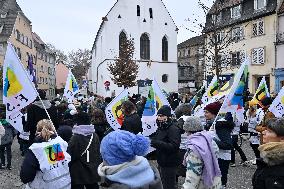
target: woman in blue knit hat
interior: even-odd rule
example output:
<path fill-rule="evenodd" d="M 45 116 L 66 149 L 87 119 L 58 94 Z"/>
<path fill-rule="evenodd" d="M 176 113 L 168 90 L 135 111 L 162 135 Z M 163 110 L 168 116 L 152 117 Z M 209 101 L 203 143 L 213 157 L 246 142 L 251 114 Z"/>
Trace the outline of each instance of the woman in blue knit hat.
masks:
<path fill-rule="evenodd" d="M 104 181 L 109 184 L 108 188 L 113 189 L 130 189 L 134 188 L 145 189 L 162 189 L 162 186 L 160 178 L 159 173 L 156 168 L 152 167 L 149 163 L 147 159 L 142 156 L 148 152 L 150 145 L 149 140 L 145 137 L 141 135 L 136 135 L 127 131 L 118 130 L 110 133 L 104 137 L 101 143 L 100 150 L 103 161 L 98 168 L 98 174 L 107 181 Z"/>

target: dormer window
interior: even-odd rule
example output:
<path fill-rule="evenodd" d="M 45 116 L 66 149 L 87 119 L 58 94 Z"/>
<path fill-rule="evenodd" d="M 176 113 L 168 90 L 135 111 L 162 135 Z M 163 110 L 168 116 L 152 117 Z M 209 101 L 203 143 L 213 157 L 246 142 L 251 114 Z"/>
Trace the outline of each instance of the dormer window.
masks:
<path fill-rule="evenodd" d="M 216 14 L 212 15 L 212 22 L 213 24 L 218 23 L 220 23 L 222 19 L 222 12 L 219 12 L 219 13 L 215 15 Z"/>
<path fill-rule="evenodd" d="M 140 16 L 140 7 L 141 6 L 137 5 L 137 16 Z"/>
<path fill-rule="evenodd" d="M 241 17 L 241 5 L 238 5 L 231 8 L 231 18 L 233 19 L 237 19 Z"/>
<path fill-rule="evenodd" d="M 151 7 L 149 10 L 150 18 L 153 19 L 153 11 Z"/>
<path fill-rule="evenodd" d="M 256 10 L 265 9 L 267 4 L 267 0 L 254 0 L 254 10 Z"/>

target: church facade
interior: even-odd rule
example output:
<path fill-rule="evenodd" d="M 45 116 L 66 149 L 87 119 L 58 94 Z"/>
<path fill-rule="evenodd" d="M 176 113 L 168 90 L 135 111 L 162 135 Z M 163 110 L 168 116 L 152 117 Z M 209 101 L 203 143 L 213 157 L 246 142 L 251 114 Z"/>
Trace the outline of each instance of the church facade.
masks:
<path fill-rule="evenodd" d="M 134 59 L 139 66 L 139 71 L 137 81 L 143 81 L 156 79 L 161 88 L 168 92 L 174 92 L 178 91 L 178 79 L 177 56 L 177 35 L 178 29 L 164 4 L 161 0 L 140 0 L 136 1 L 130 0 L 118 0 L 104 18 L 102 18 L 102 22 L 96 36 L 92 49 L 92 63 L 89 72 L 89 89 L 96 94 L 104 96 L 117 95 L 123 90 L 123 87 L 116 86 L 111 79 L 111 76 L 108 70 L 108 65 L 114 62 L 119 53 L 119 42 L 121 38 L 133 38 L 135 48 Z M 129 90 L 133 93 L 138 93 L 138 85 Z M 105 87 L 106 82 L 110 87 Z"/>

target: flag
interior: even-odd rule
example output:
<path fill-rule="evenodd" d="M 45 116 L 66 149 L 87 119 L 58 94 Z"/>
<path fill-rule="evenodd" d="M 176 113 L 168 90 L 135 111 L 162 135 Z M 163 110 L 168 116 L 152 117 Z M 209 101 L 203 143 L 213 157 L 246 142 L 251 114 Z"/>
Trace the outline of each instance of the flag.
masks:
<path fill-rule="evenodd" d="M 202 97 L 204 89 L 204 86 L 201 87 L 201 88 L 191 100 L 190 103 L 192 106 L 194 108 L 198 100 Z"/>
<path fill-rule="evenodd" d="M 69 100 L 73 100 L 75 95 L 79 92 L 79 88 L 75 78 L 70 69 L 67 77 L 67 78 L 63 96 L 64 96 Z"/>
<path fill-rule="evenodd" d="M 141 133 L 145 136 L 148 136 L 155 132 L 157 129 L 156 120 L 157 114 L 157 110 L 158 110 L 164 105 L 166 105 L 170 107 L 170 105 L 166 97 L 161 89 L 158 84 L 155 78 L 154 78 L 151 86 L 150 86 L 146 102 L 142 116 L 141 122 L 142 120 L 143 133 Z M 174 112 L 171 108 L 171 113 L 174 114 Z"/>
<path fill-rule="evenodd" d="M 262 106 L 261 101 L 267 97 L 271 97 L 270 96 L 266 83 L 265 78 L 265 76 L 264 76 L 261 81 L 252 100 L 250 101 L 250 105 L 254 105 L 259 104 L 261 106 Z"/>
<path fill-rule="evenodd" d="M 234 77 L 230 77 L 232 78 L 228 81 L 219 89 L 218 94 L 220 96 L 224 96 L 228 94 L 229 94 L 231 88 L 234 82 Z"/>
<path fill-rule="evenodd" d="M 244 93 L 246 89 L 246 86 L 248 78 L 248 67 L 249 59 L 246 59 L 241 66 L 236 76 L 233 84 L 229 94 L 226 97 L 224 101 L 220 110 L 220 112 L 229 112 L 236 113 L 236 116 L 238 120 L 242 123 L 243 123 L 244 119 Z"/>
<path fill-rule="evenodd" d="M 208 87 L 202 98 L 202 102 L 205 104 L 209 102 L 212 97 L 218 94 L 219 85 L 218 83 L 217 76 L 214 76 L 214 77 Z"/>
<path fill-rule="evenodd" d="M 280 117 L 278 118 L 284 117 L 284 87 L 282 87 L 282 88 L 279 92 L 277 96 L 272 103 L 269 108 L 269 111 L 273 113 L 275 116 L 276 117 Z"/>
<path fill-rule="evenodd" d="M 28 58 L 28 72 L 31 80 L 35 85 L 36 83 L 36 78 L 35 69 L 33 67 L 33 62 L 32 55 L 29 55 Z"/>
<path fill-rule="evenodd" d="M 124 89 L 118 96 L 109 103 L 105 110 L 105 112 L 106 118 L 110 126 L 115 130 L 120 129 L 122 125 L 124 116 L 123 115 L 121 109 L 121 107 L 122 103 L 128 99 L 128 90 L 126 89 Z"/>
<path fill-rule="evenodd" d="M 19 111 L 31 103 L 35 100 L 37 96 L 37 92 L 26 71 L 24 67 L 20 61 L 14 49 L 10 43 L 8 43 L 7 48 L 6 54 L 4 59 L 3 74 L 3 102 L 6 106 L 6 117 L 10 124 L 20 131 L 23 129 L 17 127 L 19 119 L 18 120 Z"/>

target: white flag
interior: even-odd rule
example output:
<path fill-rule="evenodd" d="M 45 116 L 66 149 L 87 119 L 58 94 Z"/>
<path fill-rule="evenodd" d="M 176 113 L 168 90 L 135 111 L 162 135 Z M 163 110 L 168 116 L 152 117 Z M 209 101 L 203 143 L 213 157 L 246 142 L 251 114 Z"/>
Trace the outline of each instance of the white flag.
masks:
<path fill-rule="evenodd" d="M 23 114 L 19 111 L 16 112 L 11 114 L 6 117 L 6 119 L 14 128 L 20 132 L 24 131 L 23 130 L 23 126 L 22 121 Z"/>
<path fill-rule="evenodd" d="M 275 116 L 276 117 L 284 117 L 284 87 L 282 87 L 282 88 L 278 94 L 277 96 L 272 103 L 269 108 L 269 111 L 273 113 Z"/>
<path fill-rule="evenodd" d="M 79 92 L 79 88 L 75 78 L 70 69 L 67 77 L 67 78 L 63 96 L 64 96 L 69 100 L 73 100 L 75 95 Z"/>
<path fill-rule="evenodd" d="M 5 57 L 4 61 L 3 72 L 3 101 L 6 106 L 6 115 L 7 121 L 17 129 L 14 122 L 9 118 L 18 118 L 18 116 L 14 117 L 21 109 L 25 107 L 31 103 L 35 100 L 37 96 L 37 92 L 34 85 L 30 80 L 24 67 L 20 61 L 14 49 L 10 43 L 8 43 Z"/>
<path fill-rule="evenodd" d="M 219 85 L 218 84 L 217 76 L 214 76 L 214 77 L 208 87 L 206 91 L 203 95 L 201 101 L 205 104 L 207 104 L 212 98 L 213 97 L 218 94 Z"/>
<path fill-rule="evenodd" d="M 110 103 L 109 103 L 105 110 L 105 112 L 106 118 L 110 126 L 115 130 L 120 129 L 122 125 L 123 121 L 123 115 L 121 110 L 121 106 L 123 102 L 127 100 L 128 96 L 128 91 L 129 90 L 125 89 Z"/>

